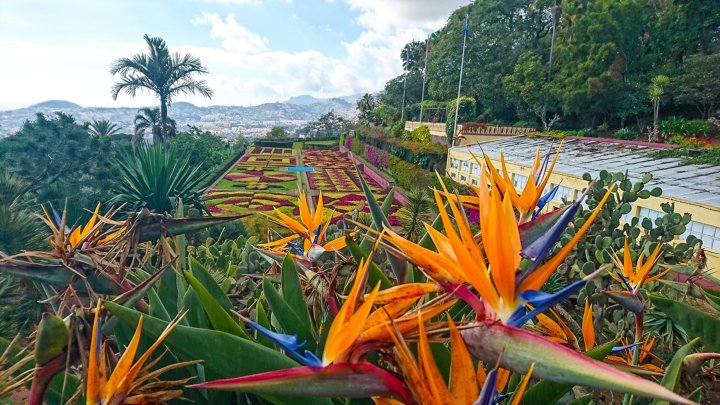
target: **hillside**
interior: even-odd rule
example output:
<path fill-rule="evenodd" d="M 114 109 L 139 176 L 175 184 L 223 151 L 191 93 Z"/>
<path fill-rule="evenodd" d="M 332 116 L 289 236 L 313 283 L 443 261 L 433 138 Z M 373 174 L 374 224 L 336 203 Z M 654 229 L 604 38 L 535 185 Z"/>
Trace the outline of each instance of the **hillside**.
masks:
<path fill-rule="evenodd" d="M 310 96 L 298 96 L 303 100 L 312 102 L 302 104 L 287 102 L 268 103 L 255 106 L 219 106 L 199 107 L 187 102 L 176 102 L 169 107 L 169 116 L 176 120 L 179 129 L 185 129 L 189 124 L 229 137 L 239 135 L 252 137 L 264 135 L 268 129 L 274 126 L 282 126 L 291 131 L 296 129 L 332 110 L 347 119 L 355 116 L 355 104 L 340 98 L 328 99 L 317 99 Z M 33 120 L 36 113 L 51 114 L 57 111 L 69 114 L 75 117 L 78 122 L 89 122 L 95 120 L 106 119 L 118 123 L 124 133 L 132 133 L 132 124 L 138 108 L 121 107 L 117 108 L 101 107 L 83 107 L 69 101 L 59 100 L 50 100 L 24 108 L 14 110 L 0 111 L 0 138 L 16 132 L 26 120 Z"/>

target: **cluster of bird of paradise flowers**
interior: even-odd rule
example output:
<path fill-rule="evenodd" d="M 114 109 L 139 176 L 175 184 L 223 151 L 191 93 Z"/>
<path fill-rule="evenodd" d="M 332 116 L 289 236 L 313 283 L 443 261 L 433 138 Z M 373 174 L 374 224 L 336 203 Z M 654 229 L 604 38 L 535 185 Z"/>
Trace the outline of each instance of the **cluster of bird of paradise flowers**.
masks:
<path fill-rule="evenodd" d="M 282 293 L 262 286 L 268 299 L 304 302 L 303 293 L 311 288 L 300 283 L 323 271 L 319 258 L 334 254 L 346 265 L 352 255 L 357 267 L 347 282 L 350 289 L 324 293 L 328 312 L 303 339 L 285 328 L 237 316 L 255 332 L 254 340 L 266 339 L 299 365 L 294 367 L 193 384 L 186 388 L 251 392 L 262 396 L 369 397 L 377 404 L 515 404 L 553 396 L 574 384 L 689 405 L 693 403 L 650 379 L 634 374 L 659 375 L 665 371 L 652 361 L 653 338 L 644 336 L 642 326 L 643 301 L 639 295 L 645 285 L 666 275 L 656 268 L 663 249 L 660 243 L 648 254 L 632 252 L 627 242 L 622 252 L 615 252 L 613 263 L 550 294 L 541 289 L 587 231 L 614 190 L 611 186 L 566 243 L 557 246 L 579 209 L 584 198 L 546 213 L 543 208 L 557 190 L 545 190 L 555 162 L 537 154 L 529 182 L 521 192 L 487 160 L 479 160 L 483 187 L 473 187 L 474 195 L 459 195 L 445 187 L 432 191 L 440 215 L 433 225 L 426 224 L 428 241 L 412 242 L 395 232 L 384 214 L 388 204 L 380 205 L 366 184 L 362 184 L 374 222 L 373 228 L 357 224 L 360 229 L 328 241 L 329 221 L 321 193 L 314 208 L 309 196 L 300 190 L 295 214 L 276 209 L 267 218 L 287 228 L 290 235 L 258 245 L 255 249 L 273 260 L 282 260 Z M 136 328 L 121 356 L 104 337 L 105 308 L 115 314 L 133 296 L 140 297 L 162 275 L 160 271 L 134 288 L 90 312 L 93 317 L 85 367 L 85 396 L 88 404 L 131 403 L 157 403 L 181 397 L 190 377 L 169 381 L 156 381 L 163 372 L 195 365 L 201 358 L 158 367 L 160 358 L 150 356 L 174 331 L 185 315 L 182 311 L 162 329 L 152 316 L 154 340 L 146 351 L 140 353 L 144 316 L 137 313 Z M 582 316 L 581 341 L 553 307 L 572 298 L 587 282 L 607 272 L 617 283 L 604 293 L 636 315 L 636 336 L 597 345 L 592 302 L 577 303 Z M 76 255 L 84 262 L 83 255 L 124 238 L 135 226 L 111 220 L 117 209 L 100 216 L 98 206 L 87 224 L 68 227 L 65 216 L 47 210 L 43 219 L 52 231 L 50 256 L 66 259 Z M 212 324 L 222 325 L 253 345 L 254 341 L 204 289 L 202 305 L 212 305 Z M 392 283 L 379 266 L 387 261 L 378 257 L 381 249 L 388 260 L 405 266 Z M 465 211 L 470 208 L 478 211 L 480 232 L 473 232 Z M 64 320 L 52 316 L 43 322 L 67 333 Z M 47 365 L 49 357 L 36 354 L 36 362 Z M 48 335 L 40 327 L 37 346 Z M 183 275 L 192 283 L 198 281 L 186 270 Z M 291 317 L 295 309 L 284 303 Z M 66 348 L 51 343 L 52 350 Z"/>
<path fill-rule="evenodd" d="M 653 274 L 661 245 L 646 259 L 641 253 L 634 265 L 627 245 L 617 264 L 620 272 L 612 272 L 607 265 L 551 294 L 541 289 L 583 237 L 614 190 L 611 186 L 567 243 L 557 249 L 560 238 L 580 208 L 584 195 L 572 203 L 544 213 L 545 206 L 558 189 L 545 190 L 560 150 L 553 158 L 536 156 L 530 179 L 523 190 L 516 190 L 511 179 L 500 174 L 487 157 L 481 162 L 481 187 L 473 187 L 474 195 L 462 196 L 443 188 L 432 192 L 440 215 L 436 226 L 425 225 L 431 243 L 413 242 L 396 233 L 383 217 L 376 201 L 370 201 L 376 227 L 362 230 L 373 242 L 368 255 L 360 258 L 352 286 L 340 306 L 329 296 L 328 304 L 334 316 L 328 330 L 321 356 L 303 348 L 307 342 L 248 321 L 250 326 L 300 363 L 300 367 L 196 384 L 195 388 L 321 396 L 372 397 L 375 403 L 466 404 L 520 403 L 531 378 L 592 387 L 686 404 L 693 403 L 656 383 L 614 366 L 619 363 L 639 367 L 652 345 L 652 340 L 644 342 L 640 325 L 633 342 L 616 340 L 602 346 L 602 355 L 598 357 L 592 307 L 586 300 L 582 325 L 583 346 L 552 307 L 569 299 L 590 280 L 609 270 L 624 290 L 606 292 L 639 314 L 643 308 L 637 294 L 644 284 L 664 275 Z M 290 236 L 260 245 L 265 253 L 279 257 L 290 255 L 304 272 L 318 272 L 317 259 L 353 243 L 356 234 L 329 241 L 324 240 L 329 221 L 324 221 L 322 197 L 314 211 L 301 192 L 297 219 L 276 210 L 272 219 L 292 232 Z M 396 285 L 382 285 L 373 256 L 380 249 L 423 274 L 411 283 L 398 277 Z M 430 341 L 447 343 L 450 351 L 450 380 L 443 378 L 430 345 Z M 478 211 L 480 232 L 472 232 L 465 207 Z M 510 373 L 525 376 L 511 389 L 506 388 Z M 619 355 L 607 356 L 610 352 L 623 353 L 630 359 Z M 372 360 L 377 352 L 383 361 Z"/>

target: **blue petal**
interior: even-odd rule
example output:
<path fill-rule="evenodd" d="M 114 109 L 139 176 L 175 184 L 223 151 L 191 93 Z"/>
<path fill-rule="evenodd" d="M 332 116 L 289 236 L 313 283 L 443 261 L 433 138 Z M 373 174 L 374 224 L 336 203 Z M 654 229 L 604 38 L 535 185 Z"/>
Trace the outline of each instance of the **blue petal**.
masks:
<path fill-rule="evenodd" d="M 519 283 L 541 265 L 544 260 L 554 245 L 560 238 L 567 227 L 574 217 L 580 206 L 580 199 L 569 207 L 544 235 L 531 243 L 531 245 L 523 248 L 523 253 L 534 260 L 518 282 Z"/>
<path fill-rule="evenodd" d="M 487 378 L 482 388 L 480 395 L 473 405 L 492 405 L 494 400 L 497 396 L 496 384 L 497 380 L 497 368 L 495 368 L 488 373 Z"/>
<path fill-rule="evenodd" d="M 298 254 L 302 256 L 304 256 L 304 252 L 299 246 L 296 242 L 288 242 L 288 246 L 289 246 Z"/>
<path fill-rule="evenodd" d="M 62 221 L 60 216 L 55 209 L 51 206 L 52 215 L 54 220 L 55 220 L 57 226 L 60 227 Z M 71 229 L 67 226 L 65 226 L 65 233 L 66 235 L 70 233 Z"/>
<path fill-rule="evenodd" d="M 557 192 L 559 187 L 559 185 L 554 186 L 549 192 L 542 196 L 538 201 L 536 208 L 536 210 L 533 215 L 532 218 L 533 219 L 540 213 L 547 203 L 553 199 Z"/>
<path fill-rule="evenodd" d="M 530 304 L 535 308 L 528 312 L 522 307 L 515 311 L 507 322 L 508 325 L 518 327 L 522 325 L 530 319 L 543 312 L 557 303 L 565 299 L 581 288 L 587 282 L 588 278 L 586 277 L 567 286 L 556 293 L 550 294 L 541 291 L 533 290 L 528 290 L 519 294 L 519 299 Z"/>
<path fill-rule="evenodd" d="M 318 226 L 318 227 L 314 232 L 313 244 L 317 244 L 319 243 L 318 240 L 321 232 L 322 226 L 322 224 Z"/>
<path fill-rule="evenodd" d="M 318 367 L 322 366 L 322 361 L 309 351 L 305 350 L 302 354 L 297 351 L 305 345 L 305 342 L 298 342 L 297 335 L 291 335 L 274 332 L 248 319 L 244 319 L 250 326 L 258 332 L 272 341 L 286 351 L 286 353 L 304 365 Z"/>
<path fill-rule="evenodd" d="M 639 343 L 634 343 L 622 346 L 617 346 L 612 348 L 610 352 L 610 354 L 621 352 L 629 348 L 633 348 L 641 343 L 642 342 L 637 342 Z"/>
<path fill-rule="evenodd" d="M 618 271 L 616 274 L 624 284 L 626 288 L 630 293 L 631 291 L 632 293 L 633 289 L 629 284 L 627 278 Z"/>

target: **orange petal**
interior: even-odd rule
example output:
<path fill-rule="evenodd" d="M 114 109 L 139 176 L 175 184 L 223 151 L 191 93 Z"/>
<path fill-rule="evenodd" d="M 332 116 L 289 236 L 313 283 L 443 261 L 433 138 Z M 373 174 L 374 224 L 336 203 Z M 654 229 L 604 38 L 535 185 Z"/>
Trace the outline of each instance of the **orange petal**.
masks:
<path fill-rule="evenodd" d="M 270 247 L 283 246 L 287 244 L 289 242 L 291 242 L 299 237 L 297 234 L 293 234 L 293 235 L 273 241 L 265 243 L 259 244 L 256 246 L 265 247 Z"/>
<path fill-rule="evenodd" d="M 112 374 L 103 388 L 101 392 L 101 398 L 108 400 L 116 394 L 121 386 L 121 381 L 125 378 L 131 367 L 136 355 L 142 331 L 143 318 L 142 315 L 139 319 L 135 332 L 128 346 L 119 360 Z"/>
<path fill-rule="evenodd" d="M 331 336 L 329 335 L 325 346 L 323 360 L 323 365 L 327 365 L 333 362 L 349 349 L 355 341 L 363 329 L 366 321 L 372 309 L 375 296 L 381 287 L 379 282 L 374 288 L 369 297 L 350 318 L 341 329 Z"/>
<path fill-rule="evenodd" d="M 534 370 L 535 363 L 533 362 L 530 366 L 528 371 L 522 381 L 520 385 L 516 390 L 514 394 L 510 405 L 519 405 L 523 395 L 526 389 L 530 379 Z"/>
<path fill-rule="evenodd" d="M 585 304 L 584 313 L 582 321 L 582 329 L 584 345 L 586 351 L 591 350 L 595 345 L 595 333 L 593 321 L 593 317 L 592 306 L 586 297 Z"/>
<path fill-rule="evenodd" d="M 448 324 L 450 332 L 451 365 L 450 382 L 450 388 L 454 404 L 468 405 L 473 404 L 479 395 L 479 389 L 472 358 L 460 334 L 451 318 L 448 316 Z"/>
<path fill-rule="evenodd" d="M 496 389 L 498 393 L 502 393 L 505 388 L 509 379 L 510 374 L 509 370 L 503 368 L 499 368 L 498 370 L 496 384 Z"/>
<path fill-rule="evenodd" d="M 417 318 L 419 334 L 418 349 L 418 357 L 421 370 L 425 379 L 428 383 L 429 387 L 434 399 L 433 404 L 452 404 L 452 398 L 443 378 L 438 369 L 430 348 L 424 328 L 424 321 L 419 311 Z"/>
<path fill-rule="evenodd" d="M 382 305 L 389 303 L 407 299 L 410 298 L 417 298 L 430 293 L 440 291 L 443 289 L 435 283 L 408 283 L 391 287 L 380 291 L 376 298 L 375 303 Z"/>

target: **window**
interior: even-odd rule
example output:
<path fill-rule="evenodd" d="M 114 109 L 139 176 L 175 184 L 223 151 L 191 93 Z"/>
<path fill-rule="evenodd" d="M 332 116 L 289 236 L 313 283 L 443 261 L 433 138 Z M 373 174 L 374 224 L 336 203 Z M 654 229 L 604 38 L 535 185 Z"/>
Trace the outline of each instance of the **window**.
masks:
<path fill-rule="evenodd" d="M 452 158 L 451 161 L 451 168 L 453 168 L 457 169 L 459 167 L 459 163 L 458 159 L 454 158 Z"/>
<path fill-rule="evenodd" d="M 462 182 L 466 182 L 467 181 L 467 177 L 464 175 L 462 175 L 461 174 L 460 179 Z"/>
<path fill-rule="evenodd" d="M 574 201 L 574 190 L 571 188 L 563 186 L 560 185 L 555 195 L 555 199 L 559 200 L 563 200 L 570 202 Z"/>
<path fill-rule="evenodd" d="M 471 183 L 474 185 L 478 185 L 478 179 L 471 179 Z"/>
<path fill-rule="evenodd" d="M 643 218 L 648 218 L 654 221 L 656 219 L 660 216 L 662 215 L 661 212 L 651 209 L 643 207 L 640 207 L 639 215 L 641 222 Z"/>
<path fill-rule="evenodd" d="M 515 174 L 513 180 L 513 184 L 514 186 L 518 191 L 524 189 L 527 183 L 528 179 L 528 177 L 523 175 L 517 174 Z"/>
<path fill-rule="evenodd" d="M 704 248 L 710 249 L 716 251 L 720 251 L 720 227 L 716 227 L 711 225 L 702 223 L 697 221 L 691 221 L 686 227 L 686 232 L 680 236 L 681 239 L 685 239 L 691 234 L 702 240 Z"/>
<path fill-rule="evenodd" d="M 450 176 L 454 178 L 456 177 L 456 173 L 455 172 L 451 172 L 450 175 Z"/>
<path fill-rule="evenodd" d="M 465 172 L 469 172 L 470 170 L 469 166 L 469 162 L 467 161 L 463 161 L 462 163 L 461 170 Z"/>
<path fill-rule="evenodd" d="M 479 175 L 480 173 L 480 166 L 476 163 L 472 163 L 471 166 L 471 173 L 474 175 Z"/>

